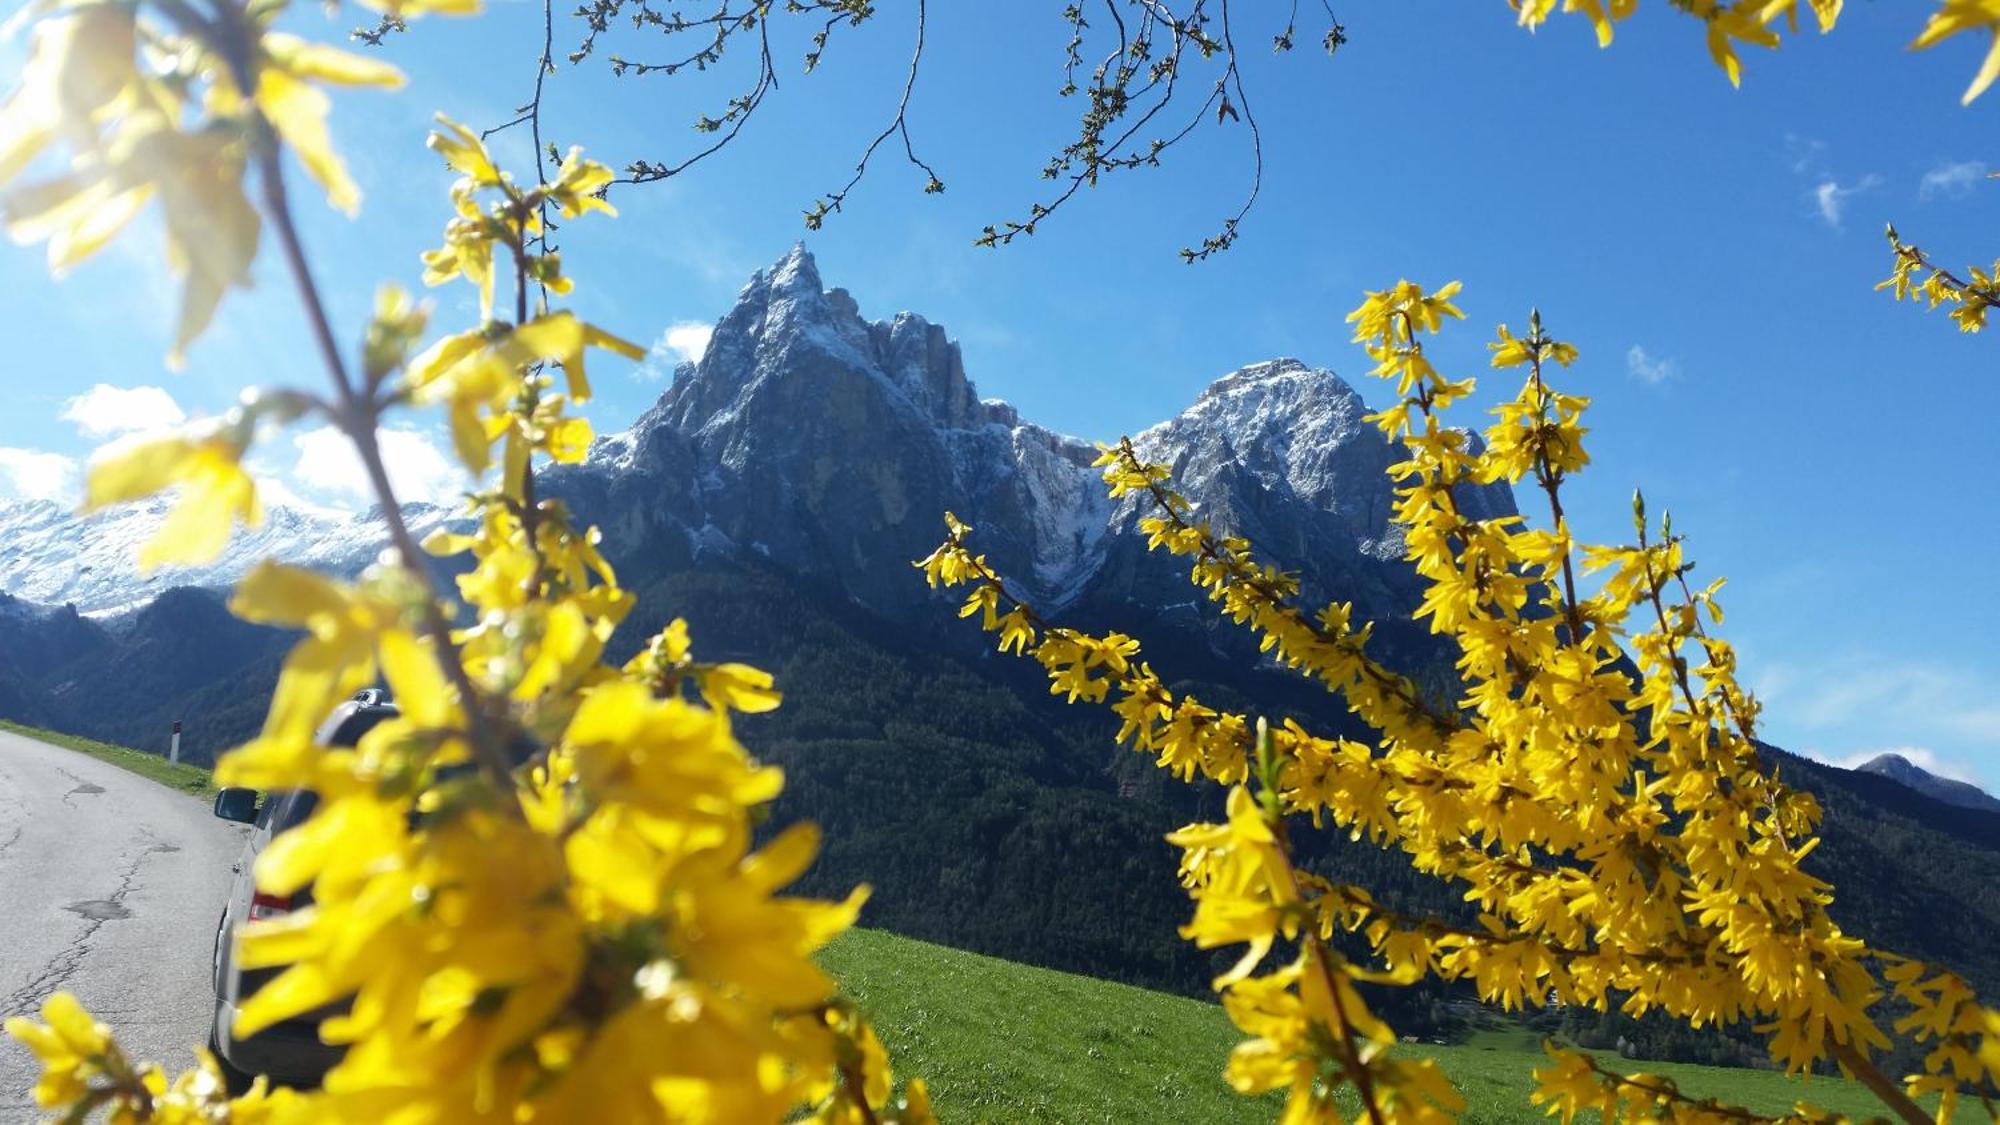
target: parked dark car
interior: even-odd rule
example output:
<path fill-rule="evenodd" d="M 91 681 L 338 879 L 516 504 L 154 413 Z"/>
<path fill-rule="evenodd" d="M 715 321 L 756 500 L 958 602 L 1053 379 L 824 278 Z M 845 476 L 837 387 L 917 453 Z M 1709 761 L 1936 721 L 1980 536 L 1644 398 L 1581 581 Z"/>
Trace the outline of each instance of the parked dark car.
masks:
<path fill-rule="evenodd" d="M 234 881 L 216 933 L 213 960 L 215 1011 L 209 1046 L 233 1088 L 245 1088 L 256 1074 L 268 1075 L 275 1085 L 314 1087 L 339 1060 L 344 1049 L 323 1043 L 318 1032 L 320 1021 L 338 1012 L 338 1005 L 275 1024 L 244 1039 L 230 1033 L 236 1013 L 250 996 L 281 972 L 282 968 L 240 969 L 234 964 L 234 935 L 244 922 L 275 917 L 303 908 L 312 901 L 309 887 L 292 896 L 275 896 L 256 889 L 253 876 L 255 861 L 276 837 L 304 822 L 316 806 L 319 795 L 304 789 L 261 794 L 251 789 L 227 788 L 218 792 L 214 807 L 216 817 L 253 825 L 242 855 L 233 869 Z M 317 732 L 315 742 L 324 747 L 350 747 L 378 723 L 399 713 L 380 691 L 370 689 L 337 707 Z"/>

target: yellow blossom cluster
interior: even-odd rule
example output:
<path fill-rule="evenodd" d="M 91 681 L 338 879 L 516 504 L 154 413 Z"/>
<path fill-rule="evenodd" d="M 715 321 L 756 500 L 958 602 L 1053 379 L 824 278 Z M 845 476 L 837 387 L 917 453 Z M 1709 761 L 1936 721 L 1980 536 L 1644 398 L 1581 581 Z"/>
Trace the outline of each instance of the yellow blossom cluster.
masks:
<path fill-rule="evenodd" d="M 1922 249 L 1903 241 L 1894 227 L 1890 226 L 1886 233 L 1892 249 L 1893 265 L 1891 276 L 1876 286 L 1877 290 L 1890 290 L 1896 299 L 1921 300 L 1929 311 L 1944 305 L 1951 306 L 1950 316 L 1962 332 L 1975 333 L 1985 326 L 1988 310 L 2000 305 L 2000 260 L 1989 269 L 1971 265 L 1963 278 L 1935 264 Z"/>
<path fill-rule="evenodd" d="M 205 1050 L 198 1052 L 203 1064 L 170 1081 L 157 1064 L 134 1065 L 114 1040 L 108 1027 L 94 1020 L 68 993 L 57 993 L 43 1003 L 41 1024 L 24 1019 L 10 1019 L 6 1030 L 30 1048 L 44 1069 L 32 1093 L 38 1105 L 65 1108 L 79 1121 L 102 1108 L 110 1121 L 167 1125 L 203 1125 L 214 1120 L 217 1106 L 227 1104 L 235 1125 L 260 1125 L 277 1119 L 296 1108 L 290 1090 L 265 1091 L 261 1079 L 250 1095 L 229 1104 L 222 1078 Z"/>
<path fill-rule="evenodd" d="M 321 1035 L 347 1050 L 318 1091 L 271 1090 L 262 1079 L 232 1097 L 212 1057 L 177 1078 L 133 1061 L 66 993 L 6 1027 L 44 1062 L 36 1102 L 67 1121 L 101 1115 L 114 1122 L 801 1121 L 919 1125 L 932 1119 L 921 1079 L 897 1090 L 879 1038 L 813 957 L 857 918 L 867 888 L 834 902 L 785 895 L 819 850 L 811 824 L 754 839 L 783 780 L 736 740 L 730 716 L 778 706 L 771 676 L 746 664 L 697 662 L 678 619 L 621 668 L 605 661 L 605 644 L 635 603 L 599 549 L 599 534 L 535 491 L 535 464 L 580 460 L 592 434 L 570 407 L 589 395 L 584 356 L 592 347 L 635 358 L 642 350 L 546 301 L 573 288 L 541 237 L 549 207 L 568 218 L 612 211 L 599 195 L 612 173 L 573 150 L 550 183 L 516 185 L 471 131 L 443 118 L 430 143 L 460 174 L 444 247 L 423 258 L 428 284 L 464 279 L 479 290 L 482 323 L 420 349 L 429 313 L 398 288 L 383 289 L 350 370 L 298 257 L 292 262 L 334 384 L 331 397 L 292 390 L 249 397 L 224 419 L 105 451 L 91 465 L 87 502 L 94 508 L 177 489 L 177 505 L 143 558 L 149 563 L 211 559 L 259 508 L 243 459 L 264 430 L 315 415 L 351 436 L 380 499 L 392 550 L 352 582 L 266 561 L 243 578 L 230 603 L 238 617 L 297 631 L 261 733 L 218 762 L 220 784 L 318 793 L 315 814 L 262 852 L 254 877 L 271 894 L 312 889 L 312 906 L 243 929 L 235 963 L 279 970 L 239 1011 L 237 1037 L 334 1004 Z M 275 155 L 288 145 L 340 205 L 354 194 L 318 123 L 325 105 L 300 79 L 390 81 L 390 71 L 268 30 L 282 3 L 162 32 L 133 3 L 56 4 L 39 27 L 28 82 L 0 116 L 0 170 L 11 176 L 58 137 L 74 150 L 74 171 L 7 196 L 15 233 L 48 233 L 58 266 L 96 248 L 149 192 L 167 196 L 169 237 L 194 261 L 179 347 L 247 268 L 261 220 L 240 188 L 245 161 L 259 163 L 268 223 L 299 250 Z M 448 414 L 460 461 L 487 486 L 469 496 L 464 528 L 415 544 L 391 492 L 374 435 L 387 411 L 436 404 Z M 350 749 L 321 748 L 313 734 L 336 703 L 379 681 L 400 709 Z M 425 553 L 462 557 L 451 598 L 437 590 Z M 213 145 L 215 151 L 121 164 L 136 148 Z M 515 282 L 514 317 L 493 318 L 495 274 Z M 178 51 L 170 75 L 141 66 L 163 42 Z M 395 13 L 471 8 L 451 1 L 393 5 Z M 171 25 L 190 16 L 182 4 L 161 0 L 156 10 Z M 178 177 L 222 175 L 182 198 Z M 208 115 L 187 133 L 189 105 Z"/>
<path fill-rule="evenodd" d="M 1369 296 L 1348 320 L 1398 401 L 1370 419 L 1408 455 L 1391 469 L 1408 558 L 1426 587 L 1415 618 L 1453 643 L 1457 697 L 1437 700 L 1367 655 L 1368 630 L 1344 603 L 1302 610 L 1297 576 L 1258 559 L 1245 540 L 1216 533 L 1127 440 L 1100 458 L 1111 495 L 1146 497 L 1149 545 L 1191 560 L 1190 578 L 1229 620 L 1255 631 L 1267 656 L 1323 683 L 1378 735 L 1375 746 L 1314 736 L 1292 720 L 1273 727 L 1169 693 L 1130 636 L 1092 636 L 1044 622 L 965 544 L 971 529 L 948 517 L 946 542 L 919 564 L 933 586 L 971 585 L 962 612 L 1046 668 L 1052 693 L 1106 705 L 1123 721 L 1118 737 L 1185 779 L 1199 775 L 1229 787 L 1229 820 L 1175 833 L 1196 914 L 1183 933 L 1202 948 L 1242 944 L 1243 958 L 1215 982 L 1246 1040 L 1229 1064 L 1241 1090 L 1292 1089 L 1288 1120 L 1336 1120 L 1331 1090 L 1351 1083 L 1374 1120 L 1428 1120 L 1456 1104 L 1434 1076 L 1389 1055 L 1390 1034 L 1361 1005 L 1352 981 L 1469 980 L 1483 999 L 1510 1008 L 1555 1002 L 1640 1015 L 1656 1009 L 1696 1027 L 1749 1023 L 1765 1034 L 1772 1057 L 1794 1072 L 1830 1058 L 1872 1086 L 1905 1119 L 1930 1120 L 1911 1098 L 1941 1094 L 1946 1117 L 1955 1092 L 2000 1080 L 2000 1014 L 1979 1005 L 1957 976 L 1871 949 L 1830 920 L 1831 888 L 1801 868 L 1820 814 L 1810 795 L 1789 789 L 1757 757 L 1757 702 L 1737 684 L 1735 651 L 1718 635 L 1720 582 L 1693 588 L 1682 539 L 1634 498 L 1634 541 L 1620 546 L 1575 543 L 1561 503 L 1564 480 L 1587 467 L 1587 398 L 1558 390 L 1545 377 L 1577 358 L 1532 315 L 1524 335 L 1500 328 L 1491 363 L 1526 376 L 1478 442 L 1442 419 L 1475 383 L 1444 378 L 1427 359 L 1422 340 L 1459 315 L 1456 283 L 1431 292 L 1407 281 Z M 1303 816 L 1405 853 L 1416 870 L 1455 885 L 1476 912 L 1476 926 L 1400 914 L 1367 893 L 1298 871 L 1286 843 L 1286 818 Z M 1587 1058 L 1562 1051 L 1542 1077 L 1542 1100 L 1566 1117 L 1589 1108 L 1627 1119 L 1746 1120 L 1743 1111 L 1681 1096 L 1667 1083 L 1600 1070 Z M 1498 482 L 1544 494 L 1547 524 L 1464 514 L 1463 489 Z M 1910 1014 L 1893 1029 L 1929 1046 L 1924 1072 L 1896 1085 L 1871 1060 L 1891 1042 L 1877 1015 L 1890 991 Z M 1341 930 L 1365 937 L 1376 964 L 1350 963 L 1329 942 Z M 1826 1117 L 1802 1105 L 1794 1119 Z"/>
<path fill-rule="evenodd" d="M 353 213 L 360 194 L 332 147 L 324 124 L 330 105 L 320 85 L 399 87 L 402 75 L 387 65 L 271 29 L 289 6 L 283 1 L 224 6 L 212 17 L 178 1 L 146 5 L 98 0 L 61 0 L 43 6 L 20 83 L 0 108 L 0 185 L 6 185 L 59 145 L 70 153 L 66 168 L 9 188 L 0 199 L 8 229 L 18 240 L 47 240 L 50 268 L 59 273 L 102 249 L 151 201 L 158 199 L 167 222 L 169 266 L 183 279 L 183 299 L 170 361 L 204 330 L 227 289 L 246 286 L 262 232 L 261 217 L 245 191 L 245 171 L 279 143 L 293 150 L 336 208 Z M 392 6 L 410 14 L 476 11 L 476 0 L 417 0 Z"/>
<path fill-rule="evenodd" d="M 1784 32 L 1797 33 L 1801 8 L 1808 9 L 1821 34 L 1833 31 L 1847 0 L 1673 0 L 1670 7 L 1703 23 L 1709 55 L 1735 85 L 1740 85 L 1742 64 L 1736 48 L 1740 45 L 1776 49 Z M 1968 105 L 2000 77 L 2000 0 L 1937 0 L 1937 6 L 1910 45 L 1913 49 L 1926 49 L 1961 33 L 1987 32 L 1993 41 L 1963 100 Z M 1600 47 L 1611 45 L 1615 24 L 1630 18 L 1638 9 L 1640 0 L 1560 0 L 1560 12 L 1584 16 L 1593 26 Z M 1508 0 L 1523 27 L 1536 29 L 1558 10 L 1559 0 Z"/>

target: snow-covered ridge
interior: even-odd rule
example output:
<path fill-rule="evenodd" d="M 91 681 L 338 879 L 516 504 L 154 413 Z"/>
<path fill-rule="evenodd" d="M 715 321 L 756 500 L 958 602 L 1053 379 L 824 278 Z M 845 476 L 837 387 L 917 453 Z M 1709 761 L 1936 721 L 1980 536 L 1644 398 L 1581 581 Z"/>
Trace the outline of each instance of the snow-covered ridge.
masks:
<path fill-rule="evenodd" d="M 667 569 L 732 554 L 829 582 L 857 602 L 897 619 L 930 614 L 908 564 L 936 546 L 947 509 L 976 527 L 975 547 L 1039 604 L 1054 610 L 1082 599 L 1145 604 L 1185 598 L 1184 563 L 1149 555 L 1138 530 L 1139 500 L 1107 501 L 1091 443 L 1036 425 L 1003 400 L 979 397 L 957 342 L 941 327 L 909 311 L 869 321 L 848 291 L 824 286 L 812 256 L 799 246 L 749 280 L 696 363 L 681 365 L 661 398 L 625 431 L 601 437 L 583 463 L 544 471 L 544 493 L 605 530 L 615 564 L 642 581 Z M 1360 394 L 1331 371 L 1281 357 L 1250 365 L 1214 381 L 1184 412 L 1137 435 L 1141 455 L 1173 466 L 1177 486 L 1220 528 L 1247 535 L 1280 562 L 1318 579 L 1315 595 L 1337 593 L 1375 615 L 1394 613 L 1413 595 L 1385 469 L 1400 456 L 1371 424 Z M 175 585 L 227 586 L 264 556 L 339 573 L 356 572 L 377 556 L 383 536 L 378 520 L 272 505 L 263 526 L 237 535 L 224 556 L 208 566 L 139 575 L 132 561 L 137 547 L 158 528 L 167 503 L 157 500 L 82 519 L 52 504 L 0 504 L 0 592 L 92 612 L 131 606 Z M 1461 499 L 1480 515 L 1512 512 L 1511 496 L 1500 486 Z M 413 504 L 406 514 L 420 534 L 448 519 L 445 511 Z"/>
<path fill-rule="evenodd" d="M 159 496 L 85 516 L 51 501 L 0 501 L 0 592 L 47 605 L 71 604 L 84 613 L 107 613 L 144 604 L 162 591 L 177 586 L 223 587 L 232 585 L 258 561 L 267 557 L 343 575 L 356 573 L 375 558 L 386 538 L 378 514 L 352 515 L 268 505 L 261 526 L 238 529 L 220 558 L 200 567 L 166 567 L 141 575 L 136 564 L 138 548 L 158 532 L 172 501 Z M 448 511 L 428 504 L 410 504 L 404 514 L 420 537 L 447 520 Z"/>
<path fill-rule="evenodd" d="M 900 572 L 935 545 L 945 509 L 974 524 L 977 547 L 1046 606 L 1057 607 L 1098 590 L 1117 600 L 1149 600 L 1178 579 L 1135 557 L 1139 500 L 1106 501 L 1090 443 L 1037 425 L 1004 400 L 979 397 L 956 341 L 942 327 L 908 311 L 869 321 L 848 291 L 824 285 L 812 256 L 797 245 L 774 265 L 753 275 L 717 325 L 701 361 L 680 367 L 662 399 L 627 431 L 600 442 L 581 471 L 554 474 L 582 512 L 609 500 L 626 527 L 663 530 L 674 542 L 651 553 L 695 558 L 733 550 L 838 581 L 857 601 L 896 615 L 922 603 Z M 1413 587 L 1397 574 L 1403 553 L 1386 468 L 1401 456 L 1369 422 L 1362 396 L 1332 372 L 1287 357 L 1252 364 L 1216 380 L 1184 412 L 1138 435 L 1142 455 L 1174 466 L 1177 486 L 1221 526 L 1248 534 L 1292 566 L 1324 572 L 1328 589 L 1353 587 L 1388 611 Z M 1500 487 L 1465 500 L 1494 514 L 1512 511 L 1511 497 Z M 644 517 L 626 519 L 635 503 L 648 507 Z"/>

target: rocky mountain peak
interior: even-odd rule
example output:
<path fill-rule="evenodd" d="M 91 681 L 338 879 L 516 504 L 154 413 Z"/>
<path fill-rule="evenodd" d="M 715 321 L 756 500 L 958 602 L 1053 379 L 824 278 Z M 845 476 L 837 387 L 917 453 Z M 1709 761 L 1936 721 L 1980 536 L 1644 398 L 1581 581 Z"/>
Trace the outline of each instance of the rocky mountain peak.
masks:
<path fill-rule="evenodd" d="M 1322 397 L 1359 400 L 1359 394 L 1340 377 L 1325 368 L 1314 368 L 1293 357 L 1279 357 L 1245 366 L 1214 381 L 1197 396 L 1196 404 L 1240 400 L 1246 396 L 1299 398 Z"/>
<path fill-rule="evenodd" d="M 1337 517 L 1345 539 L 1360 543 L 1383 543 L 1387 531 L 1388 497 L 1384 472 L 1398 456 L 1374 427 L 1362 420 L 1369 411 L 1358 393 L 1335 373 L 1286 357 L 1245 366 L 1213 382 L 1178 416 L 1140 433 L 1134 440 L 1143 456 L 1172 465 L 1183 488 L 1229 506 L 1216 514 L 1240 514 L 1270 505 Z"/>
<path fill-rule="evenodd" d="M 1906 756 L 1893 752 L 1885 752 L 1855 768 L 1860 772 L 1875 774 L 1944 802 L 1961 807 L 2000 813 L 2000 799 L 1967 782 L 1934 774 L 1910 761 Z"/>
<path fill-rule="evenodd" d="M 893 392 L 894 406 L 915 412 L 929 423 L 958 429 L 981 424 L 986 418 L 965 372 L 959 345 L 941 327 L 914 313 L 902 312 L 885 321 L 867 321 L 854 297 L 843 288 L 826 289 L 812 254 L 797 243 L 773 265 L 754 274 L 716 326 L 705 354 L 696 365 L 682 365 L 659 412 L 682 432 L 702 431 L 715 422 L 730 423 L 748 395 L 772 389 L 772 380 L 813 378 L 815 390 L 835 402 L 879 389 L 860 385 L 873 380 Z"/>

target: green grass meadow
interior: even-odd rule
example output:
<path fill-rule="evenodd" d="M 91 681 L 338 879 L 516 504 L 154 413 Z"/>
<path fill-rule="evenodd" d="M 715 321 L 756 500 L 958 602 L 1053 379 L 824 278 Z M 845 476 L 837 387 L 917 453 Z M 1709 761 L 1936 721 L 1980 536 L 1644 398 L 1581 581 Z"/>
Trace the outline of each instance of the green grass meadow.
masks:
<path fill-rule="evenodd" d="M 1099 980 L 1006 962 L 875 931 L 855 930 L 837 940 L 820 959 L 872 1016 L 901 1078 L 923 1075 L 941 1119 L 950 1122 L 1271 1122 L 1282 1104 L 1275 1094 L 1253 1100 L 1234 1094 L 1220 1075 L 1229 1050 L 1241 1038 L 1218 1005 Z M 1537 1037 L 1524 1029 L 1504 1026 L 1476 1033 L 1461 1046 L 1405 1045 L 1397 1049 L 1437 1057 L 1468 1104 L 1462 1122 L 1485 1124 L 1550 1121 L 1529 1100 L 1532 1070 L 1548 1061 Z M 1824 1078 L 1796 1081 L 1776 1072 L 1628 1060 L 1626 1069 L 1671 1077 L 1685 1094 L 1720 1098 L 1768 1114 L 1783 1112 L 1800 1100 L 1861 1119 L 1883 1115 L 1881 1105 L 1857 1083 Z M 1975 1108 L 1956 1117 L 1968 1123 L 1979 1115 Z"/>
<path fill-rule="evenodd" d="M 169 788 L 199 796 L 210 797 L 216 792 L 209 770 L 194 765 L 170 763 L 160 755 L 0 719 L 0 729 L 72 750 L 117 766 L 155 781 Z"/>

